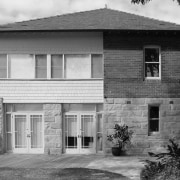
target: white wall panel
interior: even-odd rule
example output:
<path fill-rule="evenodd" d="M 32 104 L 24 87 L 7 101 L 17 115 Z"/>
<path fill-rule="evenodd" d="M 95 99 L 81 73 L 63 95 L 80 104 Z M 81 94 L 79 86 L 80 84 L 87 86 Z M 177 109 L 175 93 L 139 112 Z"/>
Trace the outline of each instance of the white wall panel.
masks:
<path fill-rule="evenodd" d="M 81 81 L 83 80 L 77 81 L 79 80 L 71 81 L 20 81 L 10 80 L 4 81 L 6 80 L 1 80 L 0 83 L 0 97 L 2 97 L 4 103 L 103 103 L 103 80 L 87 80 Z"/>

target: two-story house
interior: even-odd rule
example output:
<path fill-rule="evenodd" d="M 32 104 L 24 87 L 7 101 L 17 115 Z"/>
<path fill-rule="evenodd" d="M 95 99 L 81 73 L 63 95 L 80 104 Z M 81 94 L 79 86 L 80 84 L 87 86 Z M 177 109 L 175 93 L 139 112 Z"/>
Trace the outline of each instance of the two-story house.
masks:
<path fill-rule="evenodd" d="M 124 123 L 134 130 L 132 154 L 145 153 L 149 150 L 163 147 L 171 135 L 176 135 L 180 140 L 180 93 L 180 26 L 172 23 L 168 23 L 118 11 L 107 9 L 94 10 L 22 22 L 0 26 L 0 136 L 0 142 L 1 152 L 26 153 L 66 154 L 93 153 L 110 152 L 110 146 L 106 139 L 107 135 L 112 132 L 115 123 Z"/>

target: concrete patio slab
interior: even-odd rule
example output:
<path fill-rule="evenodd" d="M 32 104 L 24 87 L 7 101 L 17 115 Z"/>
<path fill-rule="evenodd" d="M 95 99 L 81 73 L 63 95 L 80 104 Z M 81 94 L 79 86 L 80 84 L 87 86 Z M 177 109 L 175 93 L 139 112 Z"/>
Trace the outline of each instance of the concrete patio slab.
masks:
<path fill-rule="evenodd" d="M 140 172 L 144 165 L 143 161 L 146 157 L 128 156 L 116 157 L 112 156 L 96 155 L 66 155 L 58 156 L 52 155 L 54 156 L 44 155 L 36 155 L 14 154 L 3 154 L 5 155 L 0 155 L 0 168 L 4 167 L 17 168 L 87 168 L 105 170 L 107 171 L 121 174 L 133 180 L 139 180 L 140 178 Z"/>

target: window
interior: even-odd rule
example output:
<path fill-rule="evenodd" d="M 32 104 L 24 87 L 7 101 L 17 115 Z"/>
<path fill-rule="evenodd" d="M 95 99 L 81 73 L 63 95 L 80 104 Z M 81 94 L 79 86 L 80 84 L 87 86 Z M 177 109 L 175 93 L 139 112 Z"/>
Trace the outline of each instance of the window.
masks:
<path fill-rule="evenodd" d="M 36 78 L 47 78 L 47 59 L 46 55 L 35 55 L 36 65 Z"/>
<path fill-rule="evenodd" d="M 7 55 L 1 54 L 0 57 L 0 78 L 7 78 Z"/>
<path fill-rule="evenodd" d="M 145 66 L 145 78 L 148 79 L 160 79 L 161 74 L 161 70 L 160 53 L 160 48 L 156 47 L 145 47 L 144 50 Z"/>
<path fill-rule="evenodd" d="M 159 105 L 155 105 L 153 106 L 149 106 L 149 134 L 152 134 L 156 132 L 159 132 Z"/>
<path fill-rule="evenodd" d="M 99 78 L 103 78 L 103 55 L 101 54 L 46 54 L 0 54 L 0 79 L 84 79 Z"/>
<path fill-rule="evenodd" d="M 34 57 L 33 55 L 23 54 L 25 55 L 15 54 L 10 54 L 12 55 L 8 55 L 8 68 L 9 66 L 8 73 L 8 77 L 14 79 L 29 79 L 34 78 Z"/>
<path fill-rule="evenodd" d="M 65 78 L 70 79 L 84 79 L 91 78 L 91 60 L 89 55 L 65 55 Z"/>
<path fill-rule="evenodd" d="M 63 78 L 63 59 L 62 55 L 51 55 L 51 78 Z"/>
<path fill-rule="evenodd" d="M 91 60 L 92 66 L 91 64 L 92 68 L 92 78 L 103 78 L 103 59 L 101 54 L 92 54 L 91 58 L 92 56 L 92 62 Z"/>

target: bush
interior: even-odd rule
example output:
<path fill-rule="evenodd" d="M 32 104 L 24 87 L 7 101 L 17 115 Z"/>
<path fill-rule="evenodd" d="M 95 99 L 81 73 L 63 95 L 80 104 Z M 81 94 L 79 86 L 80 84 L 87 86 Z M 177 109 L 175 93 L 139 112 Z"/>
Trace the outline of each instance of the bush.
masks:
<path fill-rule="evenodd" d="M 132 130 L 129 130 L 128 126 L 124 124 L 124 125 L 115 124 L 114 131 L 114 133 L 110 135 L 107 136 L 107 140 L 113 143 L 116 147 L 123 148 L 124 148 L 125 145 L 129 143 L 130 145 L 131 141 L 131 140 L 133 132 Z"/>
<path fill-rule="evenodd" d="M 167 146 L 167 153 L 157 153 L 157 154 L 150 152 L 149 153 L 150 156 L 155 158 L 155 160 L 153 161 L 149 160 L 145 160 L 146 164 L 144 169 L 142 170 L 141 175 L 141 180 L 179 180 L 180 178 L 180 148 L 178 144 L 173 140 L 175 139 L 170 139 L 170 145 Z"/>

